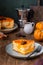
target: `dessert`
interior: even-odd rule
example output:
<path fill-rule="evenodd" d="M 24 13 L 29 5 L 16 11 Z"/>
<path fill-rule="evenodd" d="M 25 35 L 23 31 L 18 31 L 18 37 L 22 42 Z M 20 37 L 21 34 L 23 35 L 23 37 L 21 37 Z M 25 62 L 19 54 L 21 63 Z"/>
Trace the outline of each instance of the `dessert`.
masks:
<path fill-rule="evenodd" d="M 21 53 L 21 54 L 25 54 L 24 55 L 32 52 L 35 48 L 35 44 L 34 40 L 29 40 L 23 39 L 19 39 L 17 40 L 13 40 L 12 42 L 12 46 L 13 50 L 14 50 Z"/>
<path fill-rule="evenodd" d="M 6 28 L 7 29 L 15 27 L 14 26 L 14 20 L 12 18 L 4 17 L 0 17 L 0 29 L 2 29 Z"/>

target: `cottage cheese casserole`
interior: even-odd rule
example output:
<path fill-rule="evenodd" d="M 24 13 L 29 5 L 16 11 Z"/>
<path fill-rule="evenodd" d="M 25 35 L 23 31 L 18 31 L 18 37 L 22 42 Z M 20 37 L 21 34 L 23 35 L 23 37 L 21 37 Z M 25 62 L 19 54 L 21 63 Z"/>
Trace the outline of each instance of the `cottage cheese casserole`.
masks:
<path fill-rule="evenodd" d="M 10 29 L 14 27 L 14 20 L 13 19 L 8 17 L 2 17 L 4 16 L 0 17 L 0 29 Z"/>
<path fill-rule="evenodd" d="M 35 43 L 34 40 L 29 40 L 23 39 L 19 39 L 17 40 L 13 40 L 12 43 L 12 48 L 13 50 L 25 55 L 31 53 L 33 50 L 34 52 L 35 47 Z"/>

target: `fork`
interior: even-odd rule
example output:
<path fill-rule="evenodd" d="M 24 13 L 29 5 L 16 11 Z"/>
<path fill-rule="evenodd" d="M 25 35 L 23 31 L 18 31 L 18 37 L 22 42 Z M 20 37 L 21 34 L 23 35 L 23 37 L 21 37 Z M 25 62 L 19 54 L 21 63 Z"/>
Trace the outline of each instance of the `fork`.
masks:
<path fill-rule="evenodd" d="M 37 53 L 39 53 L 41 51 L 42 47 L 43 46 L 39 46 L 31 53 L 30 54 L 28 57 L 29 57 L 36 52 Z"/>

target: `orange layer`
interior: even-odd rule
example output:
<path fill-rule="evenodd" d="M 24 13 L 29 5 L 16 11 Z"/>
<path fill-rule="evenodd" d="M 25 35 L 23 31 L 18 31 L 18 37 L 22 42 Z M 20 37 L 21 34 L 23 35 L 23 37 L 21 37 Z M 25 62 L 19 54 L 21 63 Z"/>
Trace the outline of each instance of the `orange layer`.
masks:
<path fill-rule="evenodd" d="M 12 42 L 13 48 L 13 50 L 20 52 L 20 53 L 25 54 L 32 52 L 35 48 L 34 44 L 34 40 L 30 40 L 20 39 L 19 40 L 15 40 Z M 22 41 L 26 41 L 27 43 L 23 45 L 22 44 L 21 45 Z"/>
<path fill-rule="evenodd" d="M 1 22 L 2 22 L 5 21 L 3 22 L 9 21 L 10 22 L 14 21 L 14 19 L 6 17 L 0 16 L 0 18 L 2 18 Z"/>

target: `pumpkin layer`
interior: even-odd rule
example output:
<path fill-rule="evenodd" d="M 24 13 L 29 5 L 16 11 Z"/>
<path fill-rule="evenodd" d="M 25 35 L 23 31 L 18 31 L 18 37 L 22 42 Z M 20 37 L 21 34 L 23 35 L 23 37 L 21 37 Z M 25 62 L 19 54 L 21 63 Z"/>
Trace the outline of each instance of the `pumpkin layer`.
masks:
<path fill-rule="evenodd" d="M 12 45 L 13 50 L 14 50 L 21 53 L 21 54 L 25 54 L 24 55 L 32 52 L 35 48 L 34 42 L 35 44 L 34 40 L 30 40 L 20 39 L 18 40 L 13 40 Z"/>

